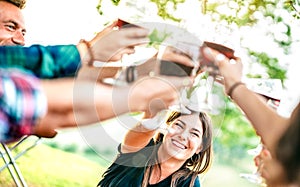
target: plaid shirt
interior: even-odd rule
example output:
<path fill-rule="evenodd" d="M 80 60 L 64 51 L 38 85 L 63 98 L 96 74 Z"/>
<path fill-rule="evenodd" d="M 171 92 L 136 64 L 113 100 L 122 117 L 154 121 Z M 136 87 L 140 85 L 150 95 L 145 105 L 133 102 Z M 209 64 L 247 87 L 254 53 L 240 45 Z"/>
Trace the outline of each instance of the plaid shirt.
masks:
<path fill-rule="evenodd" d="M 47 100 L 44 94 L 41 92 L 39 80 L 35 76 L 42 78 L 53 78 L 74 76 L 81 63 L 80 60 L 80 56 L 75 45 L 47 46 L 34 45 L 29 47 L 13 46 L 0 46 L 0 142 L 8 142 L 16 140 L 25 135 L 31 134 L 36 121 L 45 114 L 47 107 Z"/>
<path fill-rule="evenodd" d="M 30 70 L 39 78 L 53 78 L 74 76 L 81 63 L 79 53 L 75 45 L 44 46 L 38 45 L 33 45 L 29 47 L 13 46 L 0 46 L 0 67 L 6 68 L 9 67 L 13 67 Z"/>
<path fill-rule="evenodd" d="M 39 79 L 29 73 L 19 69 L 7 69 L 0 68 L 0 142 L 8 142 L 16 140 L 24 135 L 32 134 L 32 130 L 34 125 L 36 124 L 36 120 L 45 115 L 47 108 L 47 102 L 46 97 L 42 91 L 40 86 Z"/>

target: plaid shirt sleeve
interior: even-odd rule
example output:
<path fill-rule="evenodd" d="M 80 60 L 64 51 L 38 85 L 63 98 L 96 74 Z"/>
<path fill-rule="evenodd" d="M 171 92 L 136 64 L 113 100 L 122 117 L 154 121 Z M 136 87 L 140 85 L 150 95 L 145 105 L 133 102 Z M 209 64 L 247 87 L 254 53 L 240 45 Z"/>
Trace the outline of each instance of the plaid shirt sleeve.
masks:
<path fill-rule="evenodd" d="M 74 76 L 81 63 L 79 53 L 75 45 L 65 45 L 49 46 L 33 45 L 29 47 L 15 46 L 0 46 L 0 67 L 6 68 L 9 67 L 15 67 L 29 70 L 33 72 L 37 77 L 42 78 L 52 78 L 67 77 Z"/>
<path fill-rule="evenodd" d="M 12 69 L 4 69 L 0 68 L 0 142 L 9 142 L 14 141 L 20 138 L 24 135 L 28 135 L 32 133 L 33 128 L 39 118 L 45 115 L 47 108 L 47 102 L 46 97 L 42 92 L 38 78 L 29 73 L 22 70 Z"/>

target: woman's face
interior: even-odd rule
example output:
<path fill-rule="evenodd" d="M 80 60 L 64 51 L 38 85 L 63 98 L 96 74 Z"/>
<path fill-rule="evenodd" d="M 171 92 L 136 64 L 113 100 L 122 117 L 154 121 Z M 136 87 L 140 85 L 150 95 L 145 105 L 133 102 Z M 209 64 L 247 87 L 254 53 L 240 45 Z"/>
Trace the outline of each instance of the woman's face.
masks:
<path fill-rule="evenodd" d="M 185 115 L 181 116 L 174 121 L 171 125 L 168 133 L 164 137 L 163 143 L 161 147 L 161 151 L 162 151 L 169 156 L 184 161 L 191 157 L 196 153 L 199 153 L 201 149 L 203 131 L 201 122 L 199 118 L 198 114 L 193 114 L 191 115 Z"/>

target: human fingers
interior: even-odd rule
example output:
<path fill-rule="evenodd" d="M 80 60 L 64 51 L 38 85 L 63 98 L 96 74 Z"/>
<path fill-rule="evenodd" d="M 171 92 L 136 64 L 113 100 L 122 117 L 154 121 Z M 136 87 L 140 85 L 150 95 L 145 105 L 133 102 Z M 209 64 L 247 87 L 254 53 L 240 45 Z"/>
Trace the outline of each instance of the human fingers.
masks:
<path fill-rule="evenodd" d="M 175 77 L 172 78 L 168 77 L 160 77 L 162 76 L 156 77 L 147 76 L 139 79 L 132 86 L 129 100 L 132 102 L 129 102 L 132 110 L 139 109 L 139 111 L 143 111 L 146 113 L 146 117 L 151 117 L 155 115 L 159 110 L 166 109 L 170 106 L 176 102 L 179 97 L 180 93 L 180 88 L 187 85 L 187 81 L 183 78 Z"/>
<path fill-rule="evenodd" d="M 100 33 L 90 42 L 89 41 L 89 46 L 91 46 L 91 55 L 89 55 L 93 57 L 93 60 L 103 61 L 107 62 L 108 61 L 116 61 L 120 59 L 121 59 L 123 54 L 132 54 L 134 51 L 133 46 L 147 43 L 147 37 L 148 32 L 146 29 L 138 28 L 126 28 L 118 30 L 114 30 L 109 27 L 107 31 L 102 31 L 108 33 L 104 34 Z"/>
<path fill-rule="evenodd" d="M 184 53 L 170 47 L 166 47 L 166 48 L 161 58 L 162 58 L 162 60 L 170 61 L 179 63 L 193 68 L 194 64 L 190 57 L 188 57 L 186 53 L 185 55 Z"/>
<path fill-rule="evenodd" d="M 124 34 L 125 37 L 132 38 L 144 38 L 148 36 L 149 32 L 149 30 L 144 28 L 138 27 L 129 27 L 127 28 L 123 28 L 119 30 L 120 32 Z"/>
<path fill-rule="evenodd" d="M 92 45 L 99 39 L 105 35 L 109 33 L 116 27 L 116 23 L 117 23 L 115 20 L 114 22 L 104 28 L 104 29 L 97 33 L 97 35 L 92 39 L 91 44 Z"/>
<path fill-rule="evenodd" d="M 261 162 L 261 158 L 260 154 L 254 157 L 254 163 L 256 167 L 260 167 L 259 166 Z"/>
<path fill-rule="evenodd" d="M 206 47 L 203 49 L 203 53 L 204 57 L 211 61 L 213 63 L 220 68 L 220 72 L 221 70 L 222 72 L 223 68 L 230 67 L 234 67 L 233 65 L 239 64 L 237 65 L 241 66 L 242 65 L 241 60 L 239 57 L 235 57 L 231 59 L 227 58 L 224 54 L 221 53 L 216 50 L 212 49 L 208 47 Z"/>
<path fill-rule="evenodd" d="M 147 118 L 151 118 L 157 115 L 160 111 L 168 109 L 169 106 L 173 104 L 175 99 L 172 99 L 172 97 L 169 92 L 168 98 L 165 98 L 159 97 L 155 99 L 151 100 L 151 103 L 150 101 L 148 107 L 144 112 L 144 117 Z"/>
<path fill-rule="evenodd" d="M 220 63 L 222 63 L 226 61 L 229 61 L 229 59 L 223 54 L 215 50 L 208 47 L 205 47 L 203 50 L 203 54 L 205 58 L 206 58 L 217 66 L 220 66 Z"/>
<path fill-rule="evenodd" d="M 271 159 L 272 157 L 272 156 L 269 150 L 264 148 L 261 152 L 261 155 L 262 159 Z"/>
<path fill-rule="evenodd" d="M 101 32 L 105 33 L 112 30 L 116 27 L 117 23 L 117 21 L 115 21 L 113 22 L 104 28 Z"/>
<path fill-rule="evenodd" d="M 147 129 L 150 130 L 156 130 L 165 126 L 166 117 L 168 112 L 168 110 L 163 110 L 159 111 L 157 114 L 156 113 L 154 117 L 146 118 L 145 118 L 141 121 L 141 125 Z"/>
<path fill-rule="evenodd" d="M 128 48 L 124 48 L 112 56 L 109 60 L 111 62 L 117 61 L 121 59 L 122 59 L 123 55 L 125 54 L 129 55 L 135 53 L 135 51 L 134 47 L 126 47 Z"/>
<path fill-rule="evenodd" d="M 234 84 L 241 81 L 243 70 L 243 66 L 241 62 L 240 58 L 236 57 L 234 59 L 230 59 L 221 53 L 217 51 L 207 47 L 205 47 L 203 51 L 204 58 L 206 58 L 216 65 L 218 67 L 220 74 L 224 79 L 225 83 L 225 87 L 230 87 Z"/>
<path fill-rule="evenodd" d="M 45 119 L 45 120 L 49 118 L 46 115 L 35 127 L 34 125 L 33 131 L 33 135 L 35 135 L 41 137 L 48 138 L 52 138 L 56 136 L 57 135 L 57 131 L 50 125 L 43 125 L 45 124 L 41 121 Z"/>
<path fill-rule="evenodd" d="M 117 27 L 117 25 L 118 21 L 116 20 L 114 21 L 109 25 L 105 28 L 112 28 L 110 29 Z"/>
<path fill-rule="evenodd" d="M 263 148 L 260 153 L 258 157 L 258 160 L 259 164 L 257 165 L 259 173 L 260 173 L 262 177 L 267 177 L 268 173 L 267 168 L 265 163 L 268 163 L 271 159 L 272 161 L 272 157 L 270 151 L 265 148 Z"/>
<path fill-rule="evenodd" d="M 159 91 L 160 96 L 159 94 L 158 98 L 160 98 L 160 100 L 153 100 L 153 101 L 149 107 L 148 113 L 146 113 L 149 117 L 156 115 L 156 113 L 163 109 L 166 109 L 171 106 L 178 102 L 178 101 L 180 97 L 180 93 L 183 87 L 187 87 L 192 85 L 192 79 L 189 77 L 185 77 L 165 76 L 160 76 L 157 78 L 161 79 L 164 84 L 162 86 L 157 83 L 155 86 Z M 163 86 L 167 86 L 164 89 Z M 158 103 L 161 102 L 163 103 Z"/>
<path fill-rule="evenodd" d="M 120 45 L 125 47 L 130 46 L 143 45 L 148 43 L 149 42 L 149 38 L 147 37 L 149 33 L 150 32 L 146 29 L 142 28 L 133 27 L 131 28 L 125 28 L 118 31 L 118 36 L 115 37 L 117 37 L 121 40 L 118 41 L 123 45 Z"/>

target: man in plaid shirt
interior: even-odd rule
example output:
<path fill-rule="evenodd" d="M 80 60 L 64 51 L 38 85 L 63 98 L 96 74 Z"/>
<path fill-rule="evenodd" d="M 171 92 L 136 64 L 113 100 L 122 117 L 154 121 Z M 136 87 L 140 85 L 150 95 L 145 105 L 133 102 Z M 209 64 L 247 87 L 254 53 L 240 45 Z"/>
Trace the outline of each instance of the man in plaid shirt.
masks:
<path fill-rule="evenodd" d="M 49 79 L 67 77 L 74 77 L 79 67 L 83 64 L 87 64 L 91 60 L 91 54 L 95 60 L 107 60 L 104 55 L 106 48 L 113 47 L 117 49 L 123 48 L 128 49 L 125 45 L 114 42 L 114 45 L 107 45 L 108 41 L 98 42 L 101 38 L 97 35 L 91 42 L 95 45 L 91 46 L 85 43 L 80 43 L 76 45 L 46 46 L 35 45 L 28 47 L 22 47 L 25 43 L 24 37 L 26 32 L 23 16 L 20 9 L 24 7 L 25 1 L 9 0 L 0 0 L 0 46 L 0 79 L 0 92 L 1 96 L 0 107 L 0 141 L 4 142 L 16 140 L 24 135 L 35 134 L 46 137 L 52 137 L 56 135 L 55 129 L 64 126 L 77 126 L 76 121 L 72 118 L 69 122 L 67 117 L 69 113 L 73 113 L 72 102 L 73 104 L 72 93 L 74 84 L 72 79 L 66 84 L 69 85 L 67 94 L 63 93 L 57 94 L 59 87 L 55 85 L 60 81 L 40 81 L 36 77 L 45 79 Z M 107 37 L 108 39 L 115 38 L 128 41 L 128 46 L 146 37 L 147 34 L 144 29 L 138 34 L 131 31 L 125 31 L 121 34 L 115 32 L 113 36 Z M 63 97 L 68 99 L 65 105 L 62 104 L 54 98 Z M 60 118 L 57 118 L 57 110 L 64 111 L 59 113 Z M 55 118 L 51 118 L 53 113 L 55 113 Z M 39 121 L 46 117 L 45 121 Z M 97 51 L 103 52 L 102 54 Z"/>
<path fill-rule="evenodd" d="M 80 82 L 80 91 L 85 93 L 85 89 L 88 85 L 95 90 L 93 94 L 98 96 L 94 98 L 93 103 L 88 104 L 86 101 L 93 97 L 84 93 L 75 100 L 80 109 L 77 117 L 80 116 L 80 121 L 76 120 L 74 112 L 74 95 L 73 91 L 75 83 L 73 79 L 64 80 L 62 77 L 73 77 L 80 66 L 88 65 L 95 60 L 100 61 L 119 60 L 122 56 L 122 54 L 134 52 L 133 46 L 147 41 L 148 30 L 138 28 L 129 28 L 117 30 L 112 29 L 117 25 L 115 23 L 105 29 L 94 37 L 91 41 L 85 42 L 81 42 L 77 45 L 45 46 L 36 45 L 28 47 L 21 47 L 24 43 L 24 36 L 26 32 L 23 22 L 23 18 L 20 9 L 23 5 L 24 1 L 12 0 L 0 0 L 0 44 L 5 46 L 0 47 L 0 71 L 1 97 L 0 106 L 1 110 L 0 119 L 0 141 L 4 142 L 16 140 L 24 135 L 31 134 L 35 134 L 44 137 L 52 137 L 56 135 L 56 128 L 73 127 L 79 125 L 86 125 L 110 118 L 131 111 L 145 111 L 153 115 L 163 107 L 167 107 L 177 99 L 178 95 L 174 86 L 177 88 L 184 86 L 183 79 L 176 79 L 168 80 L 168 82 L 172 81 L 173 85 L 167 84 L 165 80 L 152 77 L 145 79 L 143 83 L 132 84 L 125 87 L 118 88 L 102 84 L 95 84 L 95 80 L 84 80 Z M 157 105 L 156 108 L 149 108 L 151 102 L 158 99 L 163 101 L 164 105 Z M 113 100 L 112 95 L 113 91 L 118 94 L 117 101 Z M 117 110 L 113 106 L 112 102 L 119 103 Z M 52 79 L 50 80 L 39 80 L 35 77 L 41 78 Z M 159 89 L 148 90 L 149 87 L 155 87 Z M 112 54 L 116 51 L 121 51 L 114 55 Z M 147 94 L 143 91 L 147 89 Z M 26 69 L 26 71 L 17 69 Z"/>
<path fill-rule="evenodd" d="M 80 64 L 80 56 L 75 45 L 43 47 L 45 46 L 34 45 L 30 47 L 12 46 L 4 46 L 0 47 L 0 129 L 0 142 L 8 142 L 16 140 L 25 135 L 32 134 L 39 119 L 46 115 L 47 107 L 47 99 L 42 89 L 40 80 L 36 77 L 43 78 L 49 78 L 74 76 Z M 65 54 L 69 54 L 67 59 Z"/>

